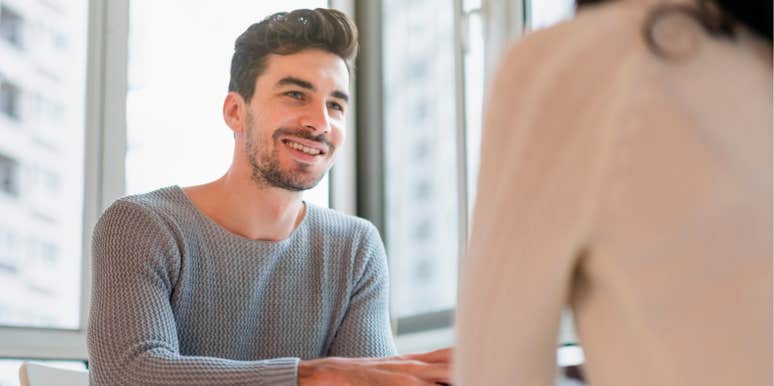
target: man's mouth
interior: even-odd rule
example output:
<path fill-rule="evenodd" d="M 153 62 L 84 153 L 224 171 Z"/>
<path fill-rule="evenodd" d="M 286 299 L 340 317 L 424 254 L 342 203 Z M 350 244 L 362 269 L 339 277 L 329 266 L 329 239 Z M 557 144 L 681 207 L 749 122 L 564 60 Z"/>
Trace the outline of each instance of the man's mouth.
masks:
<path fill-rule="evenodd" d="M 324 154 L 325 152 L 324 150 L 318 147 L 314 147 L 303 144 L 290 139 L 283 139 L 282 142 L 291 148 L 310 155 L 315 156 Z"/>

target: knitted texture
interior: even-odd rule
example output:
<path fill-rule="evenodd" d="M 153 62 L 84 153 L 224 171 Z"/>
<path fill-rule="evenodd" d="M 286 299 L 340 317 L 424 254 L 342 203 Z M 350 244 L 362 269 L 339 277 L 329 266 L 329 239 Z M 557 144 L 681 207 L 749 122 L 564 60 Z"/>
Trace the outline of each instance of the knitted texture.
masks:
<path fill-rule="evenodd" d="M 391 335 L 388 310 L 388 280 L 385 252 L 376 228 L 367 221 L 308 204 L 304 221 L 287 239 L 276 242 L 248 239 L 229 232 L 198 211 L 179 187 L 173 186 L 145 194 L 119 199 L 106 210 L 95 227 L 92 243 L 93 274 L 88 343 L 92 385 L 297 385 L 297 367 L 299 360 L 328 356 L 369 357 L 392 355 L 396 352 Z"/>

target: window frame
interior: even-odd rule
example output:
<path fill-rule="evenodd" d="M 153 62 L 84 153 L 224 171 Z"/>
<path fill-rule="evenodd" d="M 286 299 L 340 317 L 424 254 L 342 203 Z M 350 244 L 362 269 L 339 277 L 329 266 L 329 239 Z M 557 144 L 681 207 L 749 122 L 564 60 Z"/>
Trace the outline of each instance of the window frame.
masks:
<path fill-rule="evenodd" d="M 357 145 L 358 157 L 357 171 L 358 193 L 357 214 L 372 221 L 384 236 L 386 228 L 384 170 L 385 165 L 382 132 L 384 125 L 382 78 L 383 71 L 382 50 L 382 1 L 357 2 L 356 23 L 359 27 L 361 48 L 357 65 L 359 99 L 361 107 L 358 111 L 359 140 Z M 458 159 L 457 168 L 459 228 L 458 265 L 466 249 L 470 222 L 467 183 L 470 174 L 467 167 L 465 92 L 465 72 L 464 55 L 465 45 L 468 41 L 466 27 L 468 14 L 464 11 L 463 0 L 453 0 L 454 12 L 454 43 L 456 130 Z M 511 38 L 519 36 L 525 24 L 524 0 L 482 0 L 481 8 L 474 11 L 483 15 L 485 66 L 485 96 L 488 82 L 505 45 Z M 434 346 L 452 343 L 453 318 L 456 307 L 393 319 L 393 328 L 399 351 L 410 351 L 425 344 Z"/>
<path fill-rule="evenodd" d="M 91 231 L 106 204 L 123 188 L 123 172 L 116 165 L 117 151 L 123 143 L 120 137 L 125 131 L 119 121 L 124 115 L 116 107 L 121 101 L 121 79 L 125 79 L 127 51 L 126 37 L 128 32 L 128 0 L 89 0 L 86 5 L 88 26 L 87 33 L 84 126 L 84 182 L 81 251 L 81 290 L 78 329 L 67 329 L 0 326 L 0 341 L 5 342 L 0 348 L 0 358 L 17 359 L 87 360 L 86 335 L 90 294 L 91 275 L 90 266 L 90 247 Z"/>

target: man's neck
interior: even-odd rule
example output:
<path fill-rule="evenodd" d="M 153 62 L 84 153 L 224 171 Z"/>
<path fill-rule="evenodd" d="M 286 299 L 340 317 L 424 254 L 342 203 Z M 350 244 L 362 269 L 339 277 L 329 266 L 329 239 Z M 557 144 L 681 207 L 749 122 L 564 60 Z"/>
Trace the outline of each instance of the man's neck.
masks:
<path fill-rule="evenodd" d="M 261 186 L 248 178 L 241 178 L 230 171 L 218 180 L 206 184 L 184 188 L 185 192 L 196 207 L 204 214 L 224 228 L 233 233 L 250 239 L 276 241 L 286 239 L 299 226 L 305 215 L 306 208 L 301 199 L 301 193 L 268 186 Z"/>

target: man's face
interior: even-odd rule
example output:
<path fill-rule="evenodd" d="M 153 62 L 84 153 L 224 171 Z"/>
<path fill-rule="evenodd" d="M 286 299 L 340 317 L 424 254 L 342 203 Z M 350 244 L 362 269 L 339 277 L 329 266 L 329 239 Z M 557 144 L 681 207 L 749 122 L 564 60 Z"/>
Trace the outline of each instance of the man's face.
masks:
<path fill-rule="evenodd" d="M 348 104 L 348 71 L 343 59 L 334 54 L 318 49 L 306 49 L 292 55 L 269 55 L 265 71 L 256 78 L 255 93 L 246 109 L 245 128 L 245 150 L 252 169 L 252 179 L 261 185 L 268 185 L 292 191 L 306 190 L 315 186 L 329 169 L 334 161 L 336 152 L 344 140 L 345 114 Z"/>

